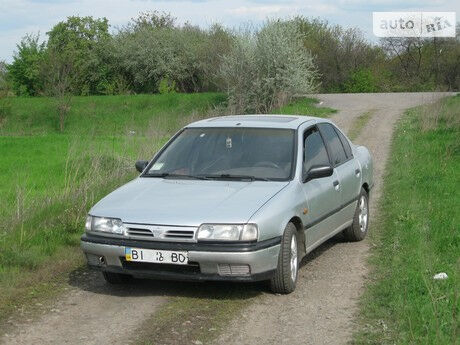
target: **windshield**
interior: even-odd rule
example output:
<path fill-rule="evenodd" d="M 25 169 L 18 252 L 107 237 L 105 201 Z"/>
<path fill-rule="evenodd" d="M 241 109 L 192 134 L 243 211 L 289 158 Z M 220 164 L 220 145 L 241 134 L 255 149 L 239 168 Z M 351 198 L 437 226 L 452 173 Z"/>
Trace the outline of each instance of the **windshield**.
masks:
<path fill-rule="evenodd" d="M 175 138 L 152 164 L 144 176 L 159 177 L 174 177 L 212 179 L 286 180 L 290 178 L 293 166 L 294 146 L 294 130 L 286 129 L 254 128 L 187 128 Z"/>

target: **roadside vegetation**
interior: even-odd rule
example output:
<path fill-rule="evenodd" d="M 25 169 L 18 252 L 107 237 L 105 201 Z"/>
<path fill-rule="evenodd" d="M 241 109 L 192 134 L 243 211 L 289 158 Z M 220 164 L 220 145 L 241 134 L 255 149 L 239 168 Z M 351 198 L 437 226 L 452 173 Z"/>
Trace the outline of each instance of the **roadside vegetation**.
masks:
<path fill-rule="evenodd" d="M 385 38 L 375 44 L 366 40 L 359 29 L 333 25 L 324 20 L 299 16 L 280 20 L 268 20 L 260 26 L 250 26 L 237 30 L 217 24 L 204 28 L 187 24 L 180 25 L 171 14 L 153 11 L 142 13 L 114 31 L 106 18 L 72 16 L 56 24 L 42 37 L 35 33 L 29 33 L 19 42 L 12 63 L 0 62 L 0 89 L 11 95 L 27 96 L 47 95 L 63 99 L 63 95 L 101 95 L 180 92 L 228 92 L 229 100 L 237 109 L 250 108 L 254 111 L 261 111 L 272 105 L 278 106 L 297 94 L 305 94 L 315 89 L 322 92 L 366 92 L 460 90 L 458 57 L 460 50 L 460 27 L 457 22 L 457 38 Z"/>
<path fill-rule="evenodd" d="M 460 164 L 460 95 L 439 102 L 409 110 L 398 125 L 392 145 L 392 155 L 387 165 L 388 170 L 384 183 L 384 194 L 379 207 L 379 218 L 372 228 L 380 230 L 373 235 L 371 263 L 373 272 L 361 306 L 361 330 L 355 337 L 355 343 L 363 344 L 457 344 L 459 339 L 460 311 L 460 247 L 459 214 L 460 196 L 458 192 Z M 448 278 L 444 280 L 435 280 L 434 275 L 445 272 Z"/>

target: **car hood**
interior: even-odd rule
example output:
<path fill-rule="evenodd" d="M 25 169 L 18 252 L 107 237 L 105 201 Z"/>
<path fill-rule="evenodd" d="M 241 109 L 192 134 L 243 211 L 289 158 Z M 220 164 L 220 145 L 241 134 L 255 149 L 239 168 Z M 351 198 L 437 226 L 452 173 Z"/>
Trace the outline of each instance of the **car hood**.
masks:
<path fill-rule="evenodd" d="M 265 203 L 282 189 L 290 182 L 260 181 L 246 182 L 238 181 L 194 180 L 150 178 L 140 177 L 119 188 L 98 202 L 90 211 L 90 215 L 119 218 L 126 223 L 137 223 L 167 225 L 179 225 L 198 226 L 203 223 L 246 223 L 255 212 Z"/>

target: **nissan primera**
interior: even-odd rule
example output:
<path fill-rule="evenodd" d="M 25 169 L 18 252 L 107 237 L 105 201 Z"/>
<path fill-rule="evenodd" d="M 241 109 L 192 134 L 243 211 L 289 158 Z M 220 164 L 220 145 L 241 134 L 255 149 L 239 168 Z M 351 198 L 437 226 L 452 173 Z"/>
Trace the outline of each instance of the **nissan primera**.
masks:
<path fill-rule="evenodd" d="M 90 266 L 100 269 L 108 283 L 121 283 L 131 277 L 194 280 L 269 281 L 272 291 L 278 293 L 289 293 L 294 290 L 298 279 L 299 263 L 304 256 L 329 238 L 341 232 L 350 241 L 361 241 L 368 231 L 369 217 L 368 199 L 373 183 L 373 166 L 371 157 L 366 147 L 354 145 L 331 121 L 314 117 L 270 115 L 246 115 L 213 118 L 195 122 L 182 129 L 149 161 L 140 161 L 135 164 L 140 175 L 132 181 L 112 192 L 96 204 L 89 212 L 81 245 Z"/>

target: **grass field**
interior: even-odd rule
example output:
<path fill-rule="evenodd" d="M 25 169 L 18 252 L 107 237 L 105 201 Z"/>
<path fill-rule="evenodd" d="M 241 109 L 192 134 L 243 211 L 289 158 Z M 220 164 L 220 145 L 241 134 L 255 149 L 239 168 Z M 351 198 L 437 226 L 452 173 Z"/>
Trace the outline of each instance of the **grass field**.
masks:
<path fill-rule="evenodd" d="M 459 216 L 460 194 L 458 190 L 460 183 L 460 95 L 434 104 L 409 110 L 399 123 L 392 145 L 392 153 L 384 183 L 384 194 L 380 206 L 380 217 L 373 229 L 380 229 L 371 240 L 374 242 L 371 261 L 374 280 L 369 284 L 361 308 L 361 331 L 355 336 L 355 342 L 361 344 L 459 344 L 460 318 L 460 221 Z M 448 280 L 434 280 L 432 276 L 441 272 L 447 273 Z"/>
<path fill-rule="evenodd" d="M 321 107 L 318 100 L 314 98 L 301 98 L 289 104 L 278 109 L 273 110 L 273 114 L 291 114 L 306 115 L 310 115 L 318 117 L 327 117 L 334 113 L 338 110 L 327 107 Z"/>
<path fill-rule="evenodd" d="M 50 98 L 13 98 L 0 100 L 0 139 L 0 249 L 0 320 L 14 305 L 19 305 L 33 286 L 34 295 L 47 294 L 57 286 L 48 284 L 50 279 L 82 264 L 78 248 L 79 238 L 83 231 L 83 222 L 88 209 L 99 199 L 112 190 L 135 176 L 134 162 L 138 159 L 149 159 L 166 141 L 174 132 L 187 123 L 203 117 L 224 114 L 226 97 L 221 94 L 206 93 L 202 94 L 182 94 L 74 97 L 64 130 L 60 133 L 55 104 Z M 315 107 L 315 100 L 301 99 L 275 112 L 289 113 L 292 109 L 299 114 L 325 116 L 330 110 Z M 56 263 L 52 258 L 62 252 L 67 254 Z"/>

